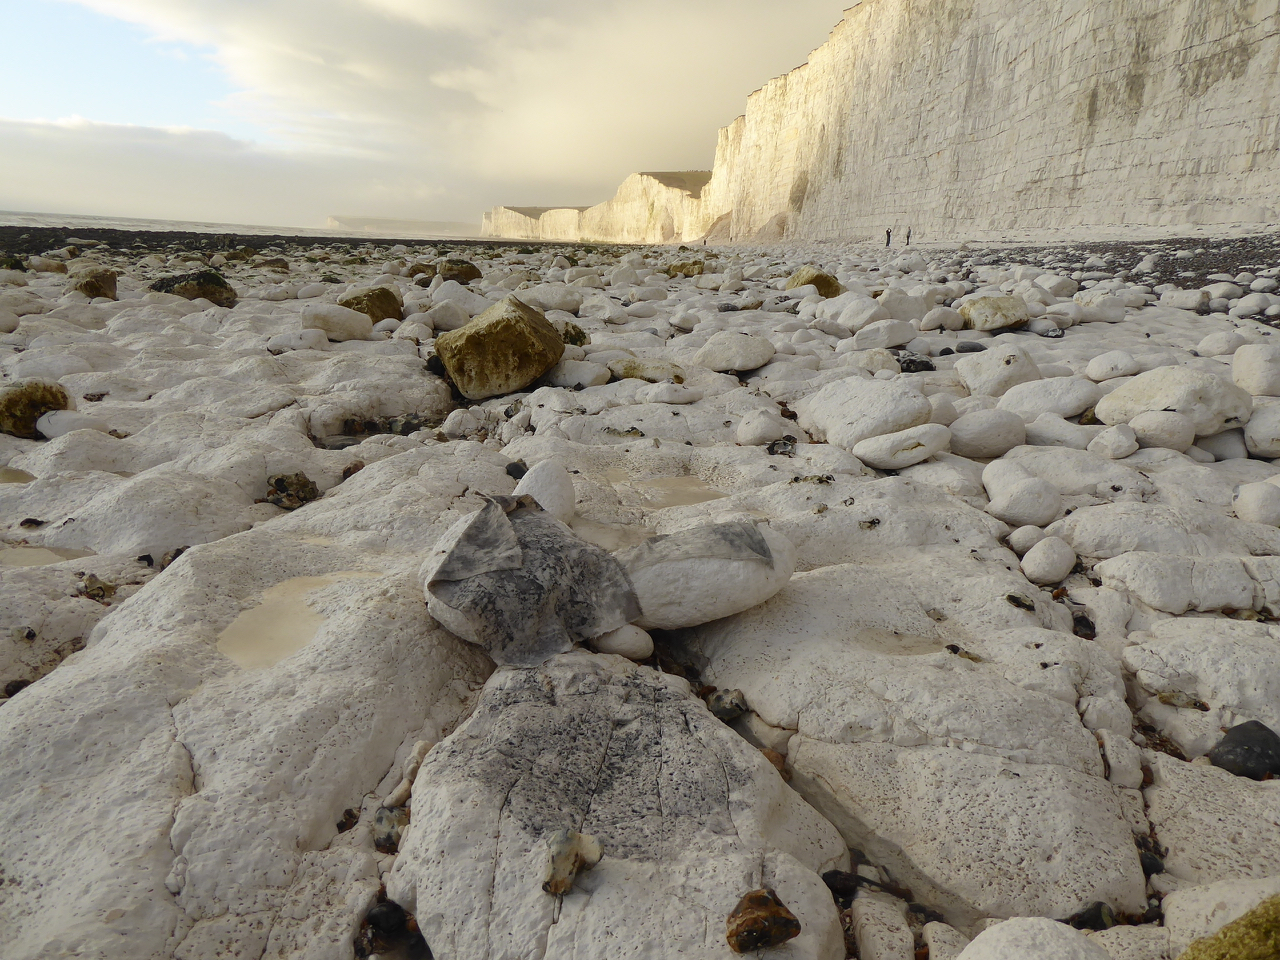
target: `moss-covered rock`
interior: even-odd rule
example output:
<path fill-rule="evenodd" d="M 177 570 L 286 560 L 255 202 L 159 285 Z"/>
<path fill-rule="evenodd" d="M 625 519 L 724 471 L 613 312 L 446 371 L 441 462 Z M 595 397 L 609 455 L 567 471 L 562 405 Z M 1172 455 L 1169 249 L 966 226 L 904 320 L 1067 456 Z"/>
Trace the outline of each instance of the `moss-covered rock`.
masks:
<path fill-rule="evenodd" d="M 591 341 L 590 336 L 578 325 L 572 321 L 563 321 L 559 324 L 554 324 L 561 336 L 564 343 L 579 346 L 587 346 Z"/>
<path fill-rule="evenodd" d="M 36 423 L 42 415 L 53 411 L 74 409 L 67 393 L 58 383 L 31 379 L 17 381 L 0 387 L 0 432 L 25 439 L 42 439 L 36 428 Z"/>
<path fill-rule="evenodd" d="M 1265 901 L 1248 913 L 1226 926 L 1215 935 L 1195 941 L 1177 960 L 1275 960 L 1280 957 L 1280 895 Z"/>
<path fill-rule="evenodd" d="M 408 267 L 405 275 L 411 278 L 424 277 L 429 279 L 434 278 L 437 272 L 437 268 L 434 264 L 419 262 L 415 262 Z"/>
<path fill-rule="evenodd" d="M 77 291 L 91 298 L 105 298 L 113 300 L 117 300 L 117 288 L 118 272 L 104 267 L 90 267 L 81 269 L 73 273 L 68 284 L 68 289 Z"/>
<path fill-rule="evenodd" d="M 482 273 L 478 267 L 469 261 L 461 259 L 446 259 L 438 265 L 437 270 L 440 277 L 445 281 L 453 280 L 459 283 L 466 284 L 473 280 L 481 279 Z"/>
<path fill-rule="evenodd" d="M 189 300 L 206 299 L 218 306 L 233 307 L 237 301 L 235 291 L 221 274 L 213 270 L 202 270 L 189 273 L 163 278 L 154 282 L 150 287 L 152 291 L 176 295 Z"/>
<path fill-rule="evenodd" d="M 382 286 L 368 289 L 338 300 L 339 305 L 366 314 L 375 323 L 385 319 L 401 319 L 403 304 L 398 292 L 388 287 Z"/>
<path fill-rule="evenodd" d="M 685 261 L 671 264 L 667 269 L 668 276 L 673 278 L 681 276 L 688 277 L 694 277 L 703 275 L 705 271 L 705 261 Z"/>
<path fill-rule="evenodd" d="M 809 266 L 805 266 L 796 271 L 788 280 L 786 286 L 788 290 L 807 285 L 813 285 L 821 296 L 825 298 L 832 298 L 843 294 L 845 290 L 835 277 Z"/>
<path fill-rule="evenodd" d="M 559 361 L 564 351 L 564 342 L 556 330 L 541 312 L 512 295 L 482 313 L 462 328 L 442 334 L 436 339 L 436 352 L 454 386 L 468 399 L 477 400 L 521 390 L 533 383 Z"/>

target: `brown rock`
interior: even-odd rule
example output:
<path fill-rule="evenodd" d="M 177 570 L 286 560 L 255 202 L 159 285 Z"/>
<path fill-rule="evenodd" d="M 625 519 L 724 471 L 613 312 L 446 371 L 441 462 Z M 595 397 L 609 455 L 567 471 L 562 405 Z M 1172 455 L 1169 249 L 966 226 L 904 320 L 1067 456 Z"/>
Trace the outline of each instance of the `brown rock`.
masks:
<path fill-rule="evenodd" d="M 679 276 L 690 277 L 700 276 L 704 274 L 706 264 L 702 261 L 673 262 L 667 269 L 668 276 L 674 278 Z"/>
<path fill-rule="evenodd" d="M 801 268 L 789 278 L 786 286 L 788 290 L 807 285 L 813 285 L 821 296 L 825 298 L 837 297 L 846 291 L 836 278 L 813 267 L 807 266 Z"/>
<path fill-rule="evenodd" d="M 408 267 L 405 275 L 411 278 L 415 278 L 420 276 L 425 277 L 429 280 L 436 276 L 437 270 L 434 264 L 415 262 Z"/>
<path fill-rule="evenodd" d="M 513 296 L 508 297 L 486 310 L 462 328 L 442 334 L 436 340 L 436 352 L 453 384 L 467 399 L 479 400 L 521 390 L 533 383 L 559 361 L 564 351 L 564 341 L 541 312 Z"/>
<path fill-rule="evenodd" d="M 729 917 L 727 923 L 727 937 L 730 947 L 739 954 L 778 946 L 799 935 L 801 928 L 799 921 L 780 900 L 773 889 L 763 888 L 746 894 Z"/>
<path fill-rule="evenodd" d="M 47 412 L 73 409 L 69 396 L 58 383 L 31 379 L 17 381 L 0 388 L 0 432 L 26 439 L 43 439 L 36 429 L 36 421 Z"/>
<path fill-rule="evenodd" d="M 105 298 L 113 300 L 117 300 L 117 288 L 118 272 L 104 267 L 88 267 L 76 271 L 72 276 L 68 285 L 69 289 L 77 291 L 91 298 Z"/>
<path fill-rule="evenodd" d="M 460 259 L 447 259 L 439 264 L 437 268 L 438 275 L 445 281 L 453 280 L 465 284 L 482 278 L 482 272 L 476 265 L 468 261 Z"/>
<path fill-rule="evenodd" d="M 368 315 L 373 322 L 377 323 L 384 319 L 401 319 L 403 307 L 401 299 L 397 292 L 388 287 L 383 286 L 368 289 L 339 300 L 339 305 Z"/>
<path fill-rule="evenodd" d="M 163 278 L 153 283 L 150 288 L 154 292 L 169 293 L 189 300 L 206 299 L 218 306 L 233 307 L 237 300 L 235 291 L 222 275 L 213 270 L 202 270 L 195 272 Z"/>

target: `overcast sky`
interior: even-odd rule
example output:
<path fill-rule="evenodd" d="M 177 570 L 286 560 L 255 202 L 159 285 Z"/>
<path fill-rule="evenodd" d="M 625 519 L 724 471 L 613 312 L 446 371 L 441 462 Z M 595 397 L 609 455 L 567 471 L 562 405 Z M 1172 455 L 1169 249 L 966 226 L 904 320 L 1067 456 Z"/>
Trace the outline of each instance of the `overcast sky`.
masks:
<path fill-rule="evenodd" d="M 631 171 L 709 169 L 717 130 L 742 112 L 749 92 L 802 62 L 829 35 L 850 0 L 194 0 L 0 0 L 5 46 L 0 69 L 0 209 L 320 228 L 329 214 L 475 222 L 492 204 L 589 204 L 607 199 Z"/>

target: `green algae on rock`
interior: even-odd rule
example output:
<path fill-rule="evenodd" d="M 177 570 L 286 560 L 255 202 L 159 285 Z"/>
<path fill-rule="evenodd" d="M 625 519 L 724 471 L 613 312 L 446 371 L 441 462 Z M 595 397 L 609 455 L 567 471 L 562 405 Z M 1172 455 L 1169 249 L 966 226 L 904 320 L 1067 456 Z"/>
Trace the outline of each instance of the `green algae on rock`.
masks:
<path fill-rule="evenodd" d="M 1280 895 L 1265 901 L 1248 913 L 1222 928 L 1218 933 L 1194 942 L 1177 960 L 1273 960 L 1280 955 Z"/>
<path fill-rule="evenodd" d="M 58 383 L 34 379 L 17 381 L 0 388 L 0 432 L 24 439 L 42 439 L 35 426 L 39 418 L 48 412 L 73 409 L 69 395 Z"/>
<path fill-rule="evenodd" d="M 509 296 L 459 329 L 442 334 L 436 339 L 436 352 L 457 389 L 469 400 L 479 400 L 521 390 L 533 383 L 559 361 L 564 351 L 564 341 L 542 313 L 513 296 Z"/>
<path fill-rule="evenodd" d="M 235 305 L 237 298 L 234 290 L 221 274 L 213 270 L 201 270 L 190 273 L 163 278 L 152 283 L 150 288 L 153 292 L 168 293 L 192 300 L 203 298 L 218 306 L 231 307 Z"/>
<path fill-rule="evenodd" d="M 390 287 L 380 286 L 364 290 L 338 300 L 339 305 L 368 315 L 374 324 L 386 319 L 401 319 L 403 306 L 400 295 Z"/>

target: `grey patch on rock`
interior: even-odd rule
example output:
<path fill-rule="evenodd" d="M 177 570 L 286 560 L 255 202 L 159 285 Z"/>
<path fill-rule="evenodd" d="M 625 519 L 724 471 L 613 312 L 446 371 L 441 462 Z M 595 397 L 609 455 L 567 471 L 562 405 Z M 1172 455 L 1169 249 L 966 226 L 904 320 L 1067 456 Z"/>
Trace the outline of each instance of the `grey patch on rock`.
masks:
<path fill-rule="evenodd" d="M 574 644 L 621 627 L 641 616 L 640 606 L 624 567 L 609 553 L 574 536 L 567 527 L 546 514 L 530 497 L 492 499 L 477 513 L 464 518 L 448 530 L 423 567 L 422 576 L 430 613 L 450 631 L 483 647 L 497 663 L 532 666 L 573 648 Z"/>
<path fill-rule="evenodd" d="M 378 807 L 375 814 L 373 830 L 373 842 L 376 850 L 385 854 L 397 854 L 403 830 L 410 822 L 410 813 L 406 807 Z"/>
<path fill-rule="evenodd" d="M 756 524 L 743 520 L 701 526 L 674 534 L 657 536 L 618 554 L 619 560 L 628 568 L 642 568 L 663 562 L 694 559 L 717 559 L 754 561 L 763 563 L 772 568 L 774 564 L 772 552 Z"/>

